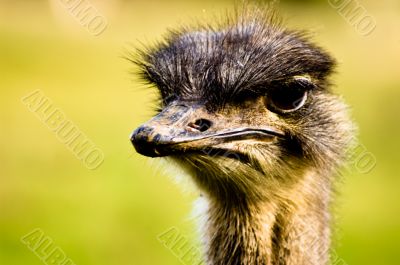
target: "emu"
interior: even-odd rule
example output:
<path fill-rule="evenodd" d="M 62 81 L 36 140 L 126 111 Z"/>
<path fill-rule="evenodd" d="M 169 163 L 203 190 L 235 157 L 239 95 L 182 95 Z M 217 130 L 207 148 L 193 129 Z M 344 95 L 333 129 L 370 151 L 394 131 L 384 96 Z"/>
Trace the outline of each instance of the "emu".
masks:
<path fill-rule="evenodd" d="M 138 56 L 132 59 L 139 67 L 141 75 L 146 82 L 157 88 L 160 98 L 158 114 L 133 132 L 131 140 L 137 152 L 148 157 L 167 157 L 175 162 L 187 172 L 201 192 L 198 204 L 204 217 L 200 225 L 205 255 L 205 263 L 211 265 L 315 265 L 328 264 L 331 233 L 331 200 L 334 189 L 336 171 L 344 161 L 353 133 L 353 125 L 347 114 L 347 107 L 340 98 L 331 91 L 330 75 L 335 67 L 335 61 L 329 54 L 310 40 L 307 33 L 285 28 L 270 8 L 246 8 L 230 15 L 216 26 L 202 25 L 192 28 L 188 27 L 170 32 L 164 41 L 152 47 L 139 50 Z"/>

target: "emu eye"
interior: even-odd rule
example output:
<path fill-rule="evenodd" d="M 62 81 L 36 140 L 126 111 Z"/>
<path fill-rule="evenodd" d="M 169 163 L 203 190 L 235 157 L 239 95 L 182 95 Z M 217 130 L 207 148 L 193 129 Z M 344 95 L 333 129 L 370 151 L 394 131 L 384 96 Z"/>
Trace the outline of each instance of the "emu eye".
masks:
<path fill-rule="evenodd" d="M 308 91 L 312 88 L 313 84 L 308 79 L 301 77 L 289 83 L 281 84 L 278 86 L 273 86 L 267 96 L 267 105 L 272 111 L 277 112 L 285 113 L 292 112 L 301 108 L 305 104 L 308 95 Z"/>

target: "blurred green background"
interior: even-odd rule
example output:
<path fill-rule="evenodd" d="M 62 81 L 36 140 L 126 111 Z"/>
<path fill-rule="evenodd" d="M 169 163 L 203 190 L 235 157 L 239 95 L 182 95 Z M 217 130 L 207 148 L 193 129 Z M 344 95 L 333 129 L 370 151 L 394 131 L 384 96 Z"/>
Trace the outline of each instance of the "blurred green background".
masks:
<path fill-rule="evenodd" d="M 142 264 L 181 264 L 179 260 L 156 239 L 158 235 L 174 225 L 196 246 L 195 224 L 190 217 L 191 206 L 197 192 L 185 192 L 168 177 L 177 173 L 169 173 L 158 162 L 136 155 L 129 141 L 129 134 L 133 129 L 152 115 L 154 92 L 143 87 L 132 75 L 133 66 L 121 57 L 125 50 L 159 40 L 166 28 L 193 22 L 193 18 L 203 20 L 233 7 L 233 1 L 196 1 L 99 1 L 90 1 L 108 21 L 108 27 L 98 36 L 91 35 L 62 5 L 65 0 L 40 1 L 0 0 L 0 202 L 0 265 L 43 264 L 19 239 L 35 228 L 41 228 L 77 265 Z M 335 250 L 347 265 L 383 265 L 400 264 L 400 178 L 399 174 L 400 120 L 400 0 L 358 0 L 376 21 L 376 29 L 367 36 L 363 36 L 326 1 L 282 1 L 278 4 L 290 27 L 311 29 L 318 43 L 329 50 L 338 60 L 339 64 L 335 88 L 352 107 L 352 114 L 360 129 L 360 141 L 376 158 L 376 166 L 366 174 L 353 169 L 347 171 L 340 187 L 336 210 L 337 226 Z M 20 100 L 35 89 L 40 90 L 105 153 L 104 163 L 95 170 L 88 170 Z"/>

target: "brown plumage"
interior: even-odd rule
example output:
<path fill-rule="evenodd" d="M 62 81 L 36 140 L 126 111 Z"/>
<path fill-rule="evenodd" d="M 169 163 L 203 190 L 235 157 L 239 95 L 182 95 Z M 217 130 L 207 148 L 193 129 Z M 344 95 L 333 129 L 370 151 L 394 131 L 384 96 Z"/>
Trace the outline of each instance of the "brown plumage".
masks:
<path fill-rule="evenodd" d="M 204 205 L 202 229 L 206 263 L 212 265 L 243 264 L 319 265 L 328 263 L 330 240 L 330 200 L 334 173 L 344 159 L 352 134 L 352 124 L 347 116 L 346 107 L 339 98 L 330 91 L 329 77 L 334 66 L 334 61 L 326 52 L 311 42 L 305 33 L 285 29 L 277 22 L 272 13 L 263 8 L 245 8 L 216 27 L 206 25 L 174 31 L 159 45 L 143 51 L 132 60 L 140 66 L 142 78 L 157 88 L 161 97 L 159 114 L 133 132 L 131 140 L 139 153 L 152 157 L 168 156 L 187 171 L 203 194 L 199 203 Z"/>

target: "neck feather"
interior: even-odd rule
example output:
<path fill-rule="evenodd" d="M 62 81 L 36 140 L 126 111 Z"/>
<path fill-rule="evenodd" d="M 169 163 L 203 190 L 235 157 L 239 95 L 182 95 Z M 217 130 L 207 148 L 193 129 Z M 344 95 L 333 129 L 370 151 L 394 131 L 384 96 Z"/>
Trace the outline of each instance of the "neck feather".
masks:
<path fill-rule="evenodd" d="M 202 225 L 206 254 L 206 263 L 210 265 L 320 265 L 328 264 L 330 239 L 329 210 L 330 181 L 317 181 L 315 173 L 308 173 L 293 187 L 262 201 L 253 202 L 244 200 L 236 200 L 235 204 L 226 203 L 210 198 L 201 198 L 206 202 L 205 217 Z"/>

